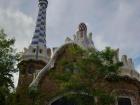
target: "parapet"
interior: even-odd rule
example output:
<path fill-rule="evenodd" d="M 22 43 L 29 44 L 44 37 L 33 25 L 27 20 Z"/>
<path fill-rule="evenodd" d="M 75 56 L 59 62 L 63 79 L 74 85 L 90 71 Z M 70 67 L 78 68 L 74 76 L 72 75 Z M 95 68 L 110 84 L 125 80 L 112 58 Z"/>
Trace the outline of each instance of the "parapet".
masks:
<path fill-rule="evenodd" d="M 125 76 L 129 77 L 133 79 L 135 79 L 139 81 L 140 81 L 140 73 L 139 73 L 135 70 L 134 63 L 132 59 L 133 58 L 127 58 L 127 55 L 123 55 L 121 59 L 121 60 L 123 63 L 123 65 L 120 69 L 120 74 L 121 76 Z"/>
<path fill-rule="evenodd" d="M 37 60 L 45 62 L 47 65 L 47 63 L 49 59 L 48 55 L 47 54 L 47 50 L 45 46 L 35 46 L 31 45 L 31 46 L 28 47 L 30 48 L 24 48 L 24 51 L 21 58 L 21 61 L 33 60 Z"/>
<path fill-rule="evenodd" d="M 133 70 L 135 70 L 134 65 L 134 61 L 133 63 L 132 58 L 127 58 L 127 55 L 123 55 L 121 59 L 121 60 L 123 63 L 123 67 Z"/>

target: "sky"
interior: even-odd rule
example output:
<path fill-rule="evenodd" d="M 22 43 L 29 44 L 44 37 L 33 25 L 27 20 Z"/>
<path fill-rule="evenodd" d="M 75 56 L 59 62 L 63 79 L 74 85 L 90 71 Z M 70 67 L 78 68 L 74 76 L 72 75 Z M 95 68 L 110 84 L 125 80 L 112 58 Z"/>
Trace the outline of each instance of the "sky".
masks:
<path fill-rule="evenodd" d="M 76 31 L 79 23 L 83 22 L 87 23 L 88 31 L 93 33 L 93 40 L 96 48 L 100 50 L 104 49 L 106 46 L 110 46 L 115 49 L 120 48 L 120 57 L 125 54 L 129 56 L 127 57 L 133 58 L 135 65 L 136 70 L 140 71 L 140 11 L 140 0 L 48 0 L 49 4 L 47 10 L 47 26 L 46 31 L 47 39 L 47 47 L 57 47 L 63 44 L 66 37 L 72 38 Z M 28 47 L 31 41 L 35 27 L 36 20 L 38 12 L 38 0 L 0 0 L 0 28 L 3 28 L 9 37 L 14 37 L 16 40 L 15 47 L 18 51 L 22 51 L 23 47 Z"/>

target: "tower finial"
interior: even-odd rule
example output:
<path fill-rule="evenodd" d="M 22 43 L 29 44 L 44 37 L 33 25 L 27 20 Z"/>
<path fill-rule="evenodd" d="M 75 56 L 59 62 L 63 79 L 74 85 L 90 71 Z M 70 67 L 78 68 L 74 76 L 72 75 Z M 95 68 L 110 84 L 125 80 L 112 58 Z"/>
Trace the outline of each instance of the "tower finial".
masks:
<path fill-rule="evenodd" d="M 83 23 L 80 23 L 78 29 L 79 27 L 79 31 L 87 31 L 87 27 L 85 23 L 81 22 Z"/>
<path fill-rule="evenodd" d="M 48 0 L 39 0 L 39 6 L 45 5 L 47 9 L 48 4 Z"/>

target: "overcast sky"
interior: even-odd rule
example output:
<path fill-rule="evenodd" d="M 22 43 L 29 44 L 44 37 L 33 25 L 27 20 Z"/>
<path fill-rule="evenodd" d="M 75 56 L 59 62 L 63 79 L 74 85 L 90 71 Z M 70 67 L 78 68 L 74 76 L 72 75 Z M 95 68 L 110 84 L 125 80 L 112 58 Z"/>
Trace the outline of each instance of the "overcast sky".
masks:
<path fill-rule="evenodd" d="M 140 0 L 48 0 L 49 2 L 47 13 L 47 47 L 59 46 L 64 43 L 64 41 L 67 36 L 72 37 L 76 30 L 79 23 L 84 21 L 88 27 L 88 31 L 93 33 L 93 40 L 97 49 L 101 50 L 106 46 L 110 46 L 113 48 L 120 48 L 120 54 L 127 54 L 128 56 L 133 58 L 136 66 L 136 69 L 140 71 L 140 11 Z M 38 9 L 38 0 L 0 0 L 0 28 L 4 28 L 7 34 L 11 37 L 15 37 L 16 41 L 15 46 L 20 52 L 24 47 L 28 47 L 32 37 L 34 31 Z"/>

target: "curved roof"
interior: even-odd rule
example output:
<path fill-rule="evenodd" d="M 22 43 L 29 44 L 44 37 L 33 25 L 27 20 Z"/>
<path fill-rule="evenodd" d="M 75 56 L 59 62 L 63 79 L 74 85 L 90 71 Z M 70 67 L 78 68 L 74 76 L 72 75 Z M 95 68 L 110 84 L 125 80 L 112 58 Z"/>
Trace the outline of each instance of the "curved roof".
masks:
<path fill-rule="evenodd" d="M 67 43 L 63 45 L 57 49 L 52 57 L 49 61 L 47 65 L 41 70 L 37 76 L 30 85 L 29 87 L 37 87 L 41 80 L 47 73 L 50 69 L 54 67 L 55 62 L 58 57 L 64 50 L 67 46 L 71 45 L 75 45 L 80 46 L 78 44 L 73 42 L 68 42 L 70 43 Z"/>

